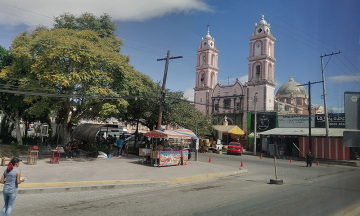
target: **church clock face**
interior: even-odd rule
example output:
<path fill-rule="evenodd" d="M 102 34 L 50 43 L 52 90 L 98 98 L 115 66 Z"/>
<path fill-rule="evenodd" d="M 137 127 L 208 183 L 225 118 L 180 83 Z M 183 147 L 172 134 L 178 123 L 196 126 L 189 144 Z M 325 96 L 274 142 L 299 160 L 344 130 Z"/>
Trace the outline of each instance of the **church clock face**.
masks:
<path fill-rule="evenodd" d="M 258 31 L 258 33 L 261 33 L 262 32 L 262 28 L 259 28 Z"/>

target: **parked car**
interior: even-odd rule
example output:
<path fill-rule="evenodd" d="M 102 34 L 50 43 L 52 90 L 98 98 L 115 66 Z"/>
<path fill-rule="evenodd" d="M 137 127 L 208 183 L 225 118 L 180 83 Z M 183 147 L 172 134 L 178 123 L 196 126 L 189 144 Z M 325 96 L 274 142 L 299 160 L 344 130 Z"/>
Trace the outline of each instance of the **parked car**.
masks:
<path fill-rule="evenodd" d="M 243 151 L 243 149 L 240 143 L 232 142 L 230 142 L 228 146 L 227 154 L 238 154 L 242 155 Z"/>

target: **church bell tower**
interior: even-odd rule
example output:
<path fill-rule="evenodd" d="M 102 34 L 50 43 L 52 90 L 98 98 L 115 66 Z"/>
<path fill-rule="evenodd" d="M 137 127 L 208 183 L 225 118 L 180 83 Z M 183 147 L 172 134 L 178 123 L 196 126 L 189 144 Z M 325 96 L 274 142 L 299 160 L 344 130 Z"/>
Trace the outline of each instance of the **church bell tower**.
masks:
<path fill-rule="evenodd" d="M 196 81 L 194 91 L 194 96 L 195 108 L 196 108 L 206 114 L 210 114 L 212 105 L 211 98 L 210 94 L 217 82 L 218 72 L 219 68 L 217 67 L 218 63 L 218 52 L 219 52 L 215 46 L 215 39 L 211 37 L 210 32 L 209 34 L 209 27 L 206 36 L 201 40 L 201 44 L 197 50 L 197 64 L 195 68 L 196 70 Z"/>
<path fill-rule="evenodd" d="M 274 81 L 274 67 L 276 59 L 274 57 L 274 41 L 276 40 L 273 36 L 270 31 L 270 24 L 265 21 L 264 16 L 262 18 L 258 24 L 255 24 L 254 31 L 250 38 L 250 51 L 248 59 L 248 73 L 247 92 L 247 99 L 248 97 L 247 108 L 249 110 L 255 110 L 253 100 L 252 100 L 257 93 L 256 111 L 270 111 L 274 110 L 274 99 L 275 87 L 276 85 Z"/>

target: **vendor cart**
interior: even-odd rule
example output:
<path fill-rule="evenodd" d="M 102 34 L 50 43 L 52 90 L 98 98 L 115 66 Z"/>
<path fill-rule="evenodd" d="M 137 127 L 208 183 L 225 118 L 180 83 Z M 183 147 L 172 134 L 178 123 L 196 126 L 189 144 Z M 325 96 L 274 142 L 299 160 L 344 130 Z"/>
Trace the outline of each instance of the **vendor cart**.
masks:
<path fill-rule="evenodd" d="M 192 139 L 190 135 L 182 134 L 169 130 L 155 130 L 144 134 L 149 140 L 153 138 L 152 151 L 150 155 L 151 159 L 151 164 L 155 166 L 169 166 L 184 165 L 183 162 L 184 161 L 183 157 L 188 155 L 188 151 L 185 150 L 187 153 L 183 153 L 184 145 L 191 142 L 187 141 Z M 160 140 L 165 140 L 169 142 L 170 146 L 166 147 L 157 144 Z M 188 160 L 187 157 L 185 160 L 186 164 Z"/>

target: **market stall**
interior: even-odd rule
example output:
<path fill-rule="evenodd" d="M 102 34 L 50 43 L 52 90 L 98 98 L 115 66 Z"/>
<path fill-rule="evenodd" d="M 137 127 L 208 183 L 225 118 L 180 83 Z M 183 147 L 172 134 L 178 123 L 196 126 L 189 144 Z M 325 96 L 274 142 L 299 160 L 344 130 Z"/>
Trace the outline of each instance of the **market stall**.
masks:
<path fill-rule="evenodd" d="M 152 139 L 152 142 L 150 146 L 151 151 L 150 156 L 152 165 L 155 160 L 155 166 L 169 166 L 180 165 L 180 164 L 184 165 L 188 165 L 188 150 L 184 150 L 184 146 L 190 144 L 191 136 L 186 134 L 181 134 L 174 131 L 168 130 L 155 130 L 144 134 L 148 139 Z M 143 151 L 143 149 L 139 149 L 139 151 Z"/>

